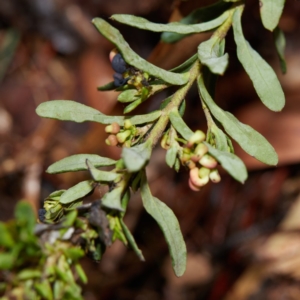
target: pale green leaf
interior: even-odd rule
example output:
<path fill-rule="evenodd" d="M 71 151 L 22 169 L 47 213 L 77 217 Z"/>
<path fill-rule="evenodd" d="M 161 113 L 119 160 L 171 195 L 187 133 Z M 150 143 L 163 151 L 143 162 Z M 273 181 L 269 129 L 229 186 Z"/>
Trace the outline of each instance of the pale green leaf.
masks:
<path fill-rule="evenodd" d="M 93 154 L 77 154 L 65 158 L 58 161 L 49 166 L 46 172 L 52 174 L 67 172 L 74 171 L 87 170 L 86 160 L 88 159 L 93 165 L 93 166 L 98 167 L 109 166 L 113 165 L 117 162 L 116 161 L 112 159 Z"/>
<path fill-rule="evenodd" d="M 148 162 L 151 156 L 152 151 L 151 144 L 150 144 L 146 142 L 145 143 L 129 148 L 124 147 L 121 155 L 123 159 L 127 169 L 130 172 L 136 172 L 142 169 Z"/>
<path fill-rule="evenodd" d="M 103 114 L 99 111 L 83 104 L 68 100 L 53 100 L 51 101 L 45 102 L 39 105 L 36 110 L 37 114 L 42 117 L 50 118 L 67 121 L 82 122 L 88 121 L 92 121 L 104 124 L 110 124 L 115 122 L 122 126 L 124 125 L 125 116 L 108 116 Z M 135 125 L 142 124 L 154 121 L 161 115 L 161 111 L 154 111 L 150 113 L 145 115 L 137 115 L 130 118 L 132 124 Z"/>
<path fill-rule="evenodd" d="M 173 269 L 177 277 L 181 276 L 184 274 L 186 267 L 186 246 L 181 232 L 179 223 L 174 213 L 166 204 L 162 202 L 151 194 L 147 181 L 145 171 L 142 176 L 141 191 L 141 195 L 144 207 L 148 214 L 152 216 L 158 224 L 162 231 L 168 244 L 169 250 L 172 260 Z"/>
<path fill-rule="evenodd" d="M 231 153 L 225 151 L 221 151 L 213 147 L 209 144 L 205 142 L 204 142 L 208 149 L 209 154 L 213 156 L 221 165 L 233 178 L 242 183 L 244 183 L 248 176 L 246 167 L 241 159 L 235 155 Z"/>
<path fill-rule="evenodd" d="M 235 12 L 233 17 L 233 21 L 234 37 L 237 47 L 237 55 L 245 70 L 248 74 L 253 83 L 255 89 L 259 97 L 264 104 L 271 110 L 276 111 L 280 111 L 284 107 L 285 101 L 285 97 L 283 91 L 276 75 L 272 68 L 268 65 L 266 61 L 255 51 L 245 39 L 243 35 L 241 23 L 241 18 L 243 7 L 238 7 Z"/>
<path fill-rule="evenodd" d="M 179 110 L 172 110 L 169 115 L 169 116 L 171 123 L 176 130 L 178 132 L 179 132 L 182 137 L 187 140 L 193 135 L 193 131 L 188 127 L 180 115 L 178 111 Z"/>
<path fill-rule="evenodd" d="M 223 75 L 228 65 L 229 59 L 229 57 L 227 53 L 225 54 L 223 53 L 224 49 L 224 39 L 220 40 L 221 39 L 217 36 L 213 36 L 208 40 L 206 41 L 201 43 L 198 48 L 198 56 L 202 64 L 207 66 L 210 70 L 212 73 L 216 74 Z"/>
<path fill-rule="evenodd" d="M 139 249 L 133 236 L 128 228 L 124 222 L 123 219 L 120 219 L 120 223 L 124 234 L 130 246 L 134 251 L 138 257 L 141 261 L 145 261 L 145 259 L 143 255 L 141 250 Z"/>
<path fill-rule="evenodd" d="M 103 36 L 104 36 L 116 46 L 122 55 L 125 61 L 132 66 L 136 67 L 137 69 L 142 70 L 157 78 L 159 78 L 171 84 L 176 85 L 183 85 L 188 81 L 189 75 L 188 73 L 182 74 L 173 73 L 162 69 L 148 62 L 135 53 L 130 47 L 118 30 L 112 26 L 104 20 L 100 18 L 96 18 L 91 21 Z"/>
<path fill-rule="evenodd" d="M 128 89 L 130 90 L 126 90 L 119 94 L 117 100 L 122 103 L 126 103 L 136 101 L 139 96 L 138 90 L 134 89 Z"/>
<path fill-rule="evenodd" d="M 213 135 L 214 141 L 216 145 L 216 148 L 221 151 L 228 151 L 228 146 L 227 141 L 226 134 L 214 124 L 210 127 L 210 130 Z"/>
<path fill-rule="evenodd" d="M 284 34 L 282 30 L 278 27 L 277 26 L 273 32 L 273 35 L 278 56 L 279 56 L 281 70 L 283 74 L 285 74 L 287 70 L 287 68 L 284 54 L 285 50 L 286 42 Z"/>
<path fill-rule="evenodd" d="M 176 158 L 178 150 L 177 146 L 176 145 L 176 144 L 172 146 L 167 150 L 166 155 L 166 161 L 167 165 L 171 168 L 173 168 L 173 167 L 175 163 Z"/>
<path fill-rule="evenodd" d="M 89 180 L 85 180 L 87 181 L 83 181 L 70 188 L 63 193 L 60 198 L 60 203 L 67 204 L 76 200 L 82 198 L 91 192 L 94 188 L 94 186 L 93 181 Z"/>
<path fill-rule="evenodd" d="M 262 22 L 265 28 L 271 31 L 273 31 L 277 26 L 279 22 L 279 20 L 282 14 L 283 9 L 285 4 L 285 0 L 261 0 L 259 1 L 260 5 L 260 11 Z"/>
<path fill-rule="evenodd" d="M 264 163 L 271 165 L 276 165 L 278 162 L 278 158 L 276 153 L 274 149 L 265 138 L 251 127 L 240 122 L 234 117 L 231 113 L 224 111 L 219 107 L 216 104 L 208 93 L 204 85 L 202 76 L 198 76 L 198 83 L 199 93 L 201 98 L 205 103 L 209 109 L 211 113 L 223 126 L 226 132 L 249 154 Z"/>
<path fill-rule="evenodd" d="M 111 171 L 105 171 L 99 170 L 96 168 L 94 166 L 87 158 L 86 163 L 86 164 L 88 168 L 93 179 L 98 182 L 111 182 L 116 180 L 121 177 L 121 175 L 113 172 Z"/>
<path fill-rule="evenodd" d="M 187 25 L 177 22 L 170 23 L 166 24 L 160 24 L 151 22 L 143 18 L 131 15 L 121 14 L 114 14 L 111 18 L 114 20 L 124 24 L 139 28 L 140 29 L 147 30 L 155 32 L 172 32 L 180 34 L 187 34 L 198 33 L 211 30 L 221 25 L 227 19 L 229 15 L 226 10 L 222 15 L 210 21 L 203 23 L 191 25 Z"/>
<path fill-rule="evenodd" d="M 209 6 L 199 8 L 193 11 L 188 15 L 180 20 L 179 23 L 188 25 L 190 24 L 194 24 L 208 22 L 217 18 L 226 10 L 232 5 L 230 3 L 226 3 L 223 1 L 219 1 Z M 173 43 L 178 41 L 187 36 L 177 33 L 168 32 L 164 32 L 161 36 L 162 41 L 166 42 L 167 43 Z"/>
<path fill-rule="evenodd" d="M 106 208 L 117 210 L 122 212 L 123 210 L 122 204 L 121 201 L 123 191 L 123 187 L 118 187 L 116 188 L 115 188 L 111 191 L 107 192 L 103 197 L 101 203 L 102 206 Z"/>

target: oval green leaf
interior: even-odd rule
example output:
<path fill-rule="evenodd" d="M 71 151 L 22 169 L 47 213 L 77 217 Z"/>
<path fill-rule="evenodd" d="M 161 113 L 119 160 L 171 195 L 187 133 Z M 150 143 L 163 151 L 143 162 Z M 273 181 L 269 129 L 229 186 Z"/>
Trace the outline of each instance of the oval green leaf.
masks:
<path fill-rule="evenodd" d="M 211 113 L 223 126 L 225 130 L 246 152 L 260 161 L 267 164 L 272 165 L 276 165 L 278 162 L 278 158 L 276 153 L 274 149 L 265 138 L 251 127 L 240 122 L 230 113 L 222 110 L 221 108 L 217 106 L 207 91 L 205 86 L 203 80 L 202 76 L 198 76 L 198 85 L 199 93 L 201 98 L 205 103 L 209 109 Z"/>
<path fill-rule="evenodd" d="M 208 40 L 206 41 L 201 43 L 198 48 L 198 56 L 202 64 L 207 66 L 211 71 L 212 73 L 216 74 L 223 75 L 227 67 L 229 62 L 229 58 L 228 53 L 224 54 L 223 52 L 224 48 L 224 39 L 220 40 L 221 39 L 217 36 L 213 36 Z"/>
<path fill-rule="evenodd" d="M 126 103 L 136 101 L 139 96 L 138 91 L 135 89 L 128 89 L 130 90 L 126 90 L 119 94 L 117 100 L 122 103 Z"/>
<path fill-rule="evenodd" d="M 118 123 L 118 124 L 123 127 L 125 118 L 124 116 L 108 116 L 103 114 L 99 111 L 90 107 L 74 101 L 66 100 L 53 100 L 42 103 L 38 106 L 36 110 L 37 114 L 42 117 L 56 119 L 66 121 L 82 122 L 91 121 L 97 122 L 103 124 L 110 124 L 114 122 Z M 155 120 L 161 115 L 161 111 L 154 111 L 150 113 L 145 115 L 137 115 L 130 118 L 132 124 L 135 125 L 151 122 Z"/>
<path fill-rule="evenodd" d="M 123 158 L 125 164 L 128 171 L 132 173 L 141 170 L 148 162 L 151 156 L 152 151 L 151 144 L 146 142 L 145 143 L 129 148 L 124 147 L 122 151 L 121 157 Z"/>
<path fill-rule="evenodd" d="M 284 52 L 285 52 L 286 41 L 285 38 L 283 31 L 278 27 L 276 27 L 276 28 L 273 32 L 273 36 L 277 53 L 279 58 L 281 70 L 283 74 L 285 74 L 287 70 L 287 69 Z"/>
<path fill-rule="evenodd" d="M 282 14 L 283 9 L 285 4 L 285 0 L 261 0 L 259 1 L 260 5 L 260 11 L 262 22 L 265 28 L 271 31 L 273 31 L 277 26 L 279 22 L 279 20 Z"/>
<path fill-rule="evenodd" d="M 280 111 L 284 107 L 285 103 L 285 97 L 282 89 L 277 77 L 275 73 L 268 63 L 256 52 L 244 38 L 241 23 L 241 18 L 243 7 L 238 7 L 235 11 L 233 18 L 233 25 L 234 37 L 237 47 L 237 55 L 239 60 L 252 81 L 255 89 L 259 97 L 264 104 L 271 110 L 276 111 Z"/>
<path fill-rule="evenodd" d="M 230 175 L 236 180 L 242 183 L 244 183 L 248 176 L 246 167 L 245 165 L 241 159 L 235 155 L 231 153 L 223 151 L 221 151 L 213 147 L 209 144 L 205 142 L 204 142 L 208 149 L 209 154 L 213 156 Z"/>
<path fill-rule="evenodd" d="M 56 162 L 49 166 L 46 172 L 51 174 L 55 174 L 59 173 L 76 171 L 87 170 L 86 160 L 88 159 L 93 165 L 93 166 L 98 167 L 109 166 L 113 165 L 117 162 L 116 161 L 112 159 L 93 154 L 77 154 L 65 158 Z"/>
<path fill-rule="evenodd" d="M 173 167 L 175 163 L 178 149 L 176 145 L 171 146 L 167 151 L 166 154 L 166 161 L 167 165 L 171 168 L 173 168 Z"/>
<path fill-rule="evenodd" d="M 156 198 L 152 196 L 148 185 L 146 175 L 143 171 L 141 186 L 141 195 L 144 207 L 148 214 L 150 214 L 155 220 L 157 222 L 163 233 L 167 242 L 172 261 L 173 269 L 177 277 L 181 276 L 184 274 L 186 267 L 186 246 L 181 232 L 179 223 L 175 215 L 171 209 L 167 205 Z"/>
<path fill-rule="evenodd" d="M 111 209 L 121 211 L 121 212 L 124 211 L 121 201 L 123 190 L 125 188 L 121 187 L 116 187 L 111 191 L 107 192 L 103 197 L 101 202 L 101 206 Z"/>
<path fill-rule="evenodd" d="M 118 30 L 112 26 L 104 20 L 100 18 L 96 18 L 91 21 L 103 36 L 104 36 L 116 46 L 121 53 L 124 59 L 128 64 L 146 72 L 155 77 L 164 80 L 164 81 L 174 85 L 182 85 L 187 82 L 189 77 L 188 73 L 182 74 L 173 73 L 162 69 L 148 62 L 135 53 L 130 47 Z"/>
<path fill-rule="evenodd" d="M 89 180 L 85 180 L 87 181 L 83 181 L 70 188 L 63 193 L 60 198 L 60 203 L 65 204 L 67 204 L 76 200 L 82 198 L 91 192 L 94 188 L 93 181 Z"/>

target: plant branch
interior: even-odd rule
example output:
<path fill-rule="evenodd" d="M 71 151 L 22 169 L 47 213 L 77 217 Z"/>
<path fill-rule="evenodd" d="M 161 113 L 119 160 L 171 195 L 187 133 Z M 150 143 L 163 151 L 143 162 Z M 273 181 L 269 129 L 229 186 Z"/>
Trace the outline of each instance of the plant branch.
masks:
<path fill-rule="evenodd" d="M 162 114 L 158 121 L 155 125 L 148 137 L 147 140 L 151 142 L 152 149 L 155 145 L 156 145 L 159 139 L 165 130 L 169 122 L 169 113 L 176 108 L 177 110 L 184 99 L 188 91 L 189 90 L 199 74 L 200 68 L 200 64 L 198 60 L 193 64 L 193 65 L 189 72 L 190 74 L 188 82 L 183 86 L 179 89 L 176 92 L 173 96 L 172 99 L 168 105 L 162 110 Z"/>

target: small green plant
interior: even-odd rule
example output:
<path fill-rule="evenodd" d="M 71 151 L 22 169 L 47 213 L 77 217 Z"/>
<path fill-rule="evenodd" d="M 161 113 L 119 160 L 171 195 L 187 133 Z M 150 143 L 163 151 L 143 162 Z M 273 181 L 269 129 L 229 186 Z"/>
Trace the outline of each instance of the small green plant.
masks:
<path fill-rule="evenodd" d="M 274 111 L 281 111 L 285 102 L 284 94 L 274 71 L 258 53 L 252 48 L 243 35 L 241 20 L 244 9 L 244 1 L 224 0 L 207 7 L 197 9 L 178 23 L 156 24 L 142 18 L 129 15 L 113 15 L 110 19 L 138 28 L 162 33 L 161 40 L 167 43 L 173 43 L 189 35 L 202 32 L 212 31 L 211 37 L 199 45 L 197 53 L 179 66 L 169 71 L 160 68 L 143 59 L 133 51 L 118 30 L 101 18 L 97 18 L 92 21 L 100 33 L 115 45 L 116 49 L 110 56 L 115 73 L 113 81 L 97 89 L 101 91 L 112 90 L 119 92 L 118 101 L 127 104 L 124 110 L 124 116 L 108 116 L 95 109 L 73 101 L 55 100 L 40 104 L 36 111 L 39 116 L 61 120 L 79 122 L 97 122 L 107 125 L 105 129 L 108 134 L 105 144 L 122 147 L 121 158 L 117 161 L 94 154 L 79 154 L 67 157 L 51 165 L 46 171 L 51 174 L 87 170 L 92 179 L 80 182 L 67 190 L 53 192 L 46 200 L 40 217 L 49 230 L 55 226 L 59 226 L 59 236 L 55 241 L 60 244 L 65 258 L 61 265 L 68 269 L 73 263 L 79 269 L 77 261 L 82 255 L 82 250 L 91 255 L 94 259 L 99 260 L 107 246 L 117 239 L 132 248 L 140 259 L 144 258 L 133 237 L 123 220 L 131 194 L 140 191 L 142 201 L 145 209 L 157 222 L 163 232 L 168 245 L 175 274 L 180 277 L 186 269 L 186 248 L 177 218 L 169 207 L 152 195 L 147 181 L 146 168 L 151 156 L 153 148 L 159 143 L 166 151 L 166 164 L 177 172 L 181 167 L 187 169 L 190 175 L 188 184 L 192 190 L 198 191 L 210 181 L 218 183 L 221 179 L 218 171 L 219 165 L 230 174 L 233 178 L 242 183 L 247 179 L 247 170 L 241 159 L 235 155 L 231 140 L 235 140 L 246 152 L 265 164 L 276 165 L 278 161 L 276 152 L 266 139 L 251 127 L 240 122 L 235 116 L 219 107 L 213 99 L 217 76 L 224 74 L 229 63 L 229 55 L 225 51 L 226 34 L 232 26 L 237 49 L 238 58 L 249 76 L 258 95 L 265 106 Z M 266 29 L 274 32 L 275 43 L 284 72 L 285 64 L 283 56 L 284 44 L 284 37 L 277 25 L 284 6 L 284 0 L 261 0 L 261 18 Z M 183 118 L 186 105 L 190 104 L 184 99 L 194 83 L 197 85 L 202 106 L 207 122 L 207 133 L 197 130 L 193 132 L 186 124 Z M 162 102 L 159 109 L 143 115 L 127 115 L 143 102 L 148 100 L 153 95 L 169 88 L 174 86 L 177 90 Z M 82 199 L 100 185 L 108 185 L 108 191 L 102 198 L 89 205 L 82 205 Z M 65 282 L 59 274 L 58 264 L 55 275 L 44 275 L 46 284 L 56 290 L 54 281 Z M 74 232 L 69 236 L 67 247 L 63 238 L 63 233 L 71 228 L 80 231 L 80 238 L 74 239 Z M 51 251 L 46 253 L 40 245 L 44 260 L 49 259 Z M 75 259 L 68 257 L 68 251 L 76 253 Z M 110 172 L 100 169 L 111 165 Z M 52 247 L 48 240 L 47 249 Z M 63 292 L 68 293 L 67 289 L 62 287 Z M 38 283 L 32 278 L 33 285 Z"/>

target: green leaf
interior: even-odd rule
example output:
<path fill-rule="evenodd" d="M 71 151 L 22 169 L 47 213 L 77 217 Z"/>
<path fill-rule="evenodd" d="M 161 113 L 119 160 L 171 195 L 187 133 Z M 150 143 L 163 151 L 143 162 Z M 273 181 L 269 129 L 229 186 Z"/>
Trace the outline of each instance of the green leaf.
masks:
<path fill-rule="evenodd" d="M 14 244 L 14 240 L 12 236 L 5 223 L 1 222 L 0 223 L 0 247 L 6 247 L 11 248 Z"/>
<path fill-rule="evenodd" d="M 265 138 L 251 127 L 240 122 L 234 117 L 231 113 L 224 111 L 219 107 L 216 104 L 208 93 L 204 85 L 202 76 L 198 76 L 198 83 L 199 93 L 201 98 L 205 103 L 214 117 L 222 124 L 226 132 L 249 154 L 264 163 L 271 165 L 276 165 L 278 162 L 278 158 L 276 153 L 274 149 Z"/>
<path fill-rule="evenodd" d="M 34 286 L 38 294 L 44 298 L 42 299 L 51 300 L 53 299 L 53 296 L 52 289 L 48 280 L 43 280 L 43 281 L 39 283 L 35 283 L 35 285 Z"/>
<path fill-rule="evenodd" d="M 183 138 L 187 140 L 193 135 L 193 131 L 188 127 L 180 115 L 177 109 L 170 111 L 169 117 L 171 122 L 171 123 L 176 130 L 177 131 L 180 133 Z"/>
<path fill-rule="evenodd" d="M 135 53 L 130 47 L 118 30 L 112 26 L 104 20 L 100 18 L 96 18 L 92 20 L 92 22 L 101 34 L 114 44 L 118 49 L 126 62 L 140 70 L 142 70 L 155 77 L 164 80 L 164 81 L 174 85 L 182 85 L 188 81 L 189 73 L 182 74 L 178 74 L 167 71 L 160 68 L 148 62 Z"/>
<path fill-rule="evenodd" d="M 287 68 L 284 54 L 286 43 L 285 37 L 283 31 L 278 27 L 277 26 L 273 32 L 273 36 L 275 43 L 276 50 L 279 57 L 281 70 L 283 74 L 285 74 L 287 70 Z"/>
<path fill-rule="evenodd" d="M 228 12 L 226 11 L 220 16 L 213 20 L 203 23 L 191 25 L 187 25 L 177 22 L 170 23 L 166 24 L 160 24 L 151 22 L 143 18 L 131 15 L 121 14 L 115 14 L 110 17 L 114 20 L 124 24 L 139 28 L 139 29 L 148 30 L 154 32 L 171 32 L 181 34 L 190 34 L 203 32 L 211 30 L 221 25 L 228 17 Z"/>
<path fill-rule="evenodd" d="M 88 121 L 92 121 L 104 124 L 110 124 L 114 122 L 118 123 L 119 125 L 123 125 L 123 117 L 115 116 L 108 116 L 103 114 L 99 111 L 95 109 L 80 103 L 74 101 L 68 100 L 53 100 L 42 103 L 37 107 L 36 112 L 40 117 L 50 118 L 65 121 L 72 121 L 80 123 Z"/>
<path fill-rule="evenodd" d="M 145 99 L 139 98 L 138 99 L 132 102 L 124 108 L 124 109 L 123 113 L 126 114 L 131 112 L 132 111 L 142 103 Z"/>
<path fill-rule="evenodd" d="M 117 88 L 114 83 L 114 81 L 110 82 L 102 86 L 98 87 L 97 86 L 97 90 L 102 91 L 106 91 L 115 90 Z"/>
<path fill-rule="evenodd" d="M 252 81 L 255 89 L 259 97 L 264 104 L 271 110 L 275 111 L 279 111 L 283 108 L 285 103 L 285 99 L 283 91 L 276 75 L 272 68 L 268 65 L 264 59 L 255 51 L 245 39 L 243 35 L 241 23 L 241 18 L 243 7 L 238 7 L 235 11 L 233 18 L 233 25 L 234 37 L 237 47 L 237 54 L 238 58 Z"/>
<path fill-rule="evenodd" d="M 241 159 L 235 155 L 231 153 L 223 151 L 221 151 L 213 147 L 209 144 L 205 142 L 204 143 L 208 148 L 210 156 L 211 154 L 221 165 L 233 178 L 242 183 L 244 183 L 248 176 L 246 167 Z"/>
<path fill-rule="evenodd" d="M 63 249 L 63 252 L 67 259 L 71 259 L 72 261 L 76 261 L 83 257 L 85 253 L 84 254 L 84 250 L 78 247 L 73 247 L 69 248 Z"/>
<path fill-rule="evenodd" d="M 175 145 L 172 146 L 167 150 L 166 155 L 166 161 L 167 165 L 171 168 L 173 168 L 173 167 L 175 163 L 178 150 L 178 147 Z"/>
<path fill-rule="evenodd" d="M 224 54 L 224 46 L 225 40 L 213 35 L 210 39 L 206 41 L 201 43 L 198 48 L 198 56 L 202 64 L 207 66 L 210 70 L 212 73 L 216 74 L 223 75 L 228 65 L 229 59 L 228 53 Z"/>
<path fill-rule="evenodd" d="M 195 24 L 203 22 L 207 22 L 217 18 L 218 17 L 226 10 L 231 7 L 231 3 L 226 3 L 223 1 L 219 1 L 207 7 L 198 8 L 185 17 L 178 22 L 181 24 Z M 161 36 L 162 41 L 163 41 L 167 43 L 172 43 L 176 42 L 187 36 L 181 34 L 169 32 L 164 32 Z"/>
<path fill-rule="evenodd" d="M 87 159 L 86 162 L 86 164 L 88 168 L 93 179 L 98 182 L 111 182 L 116 180 L 121 177 L 121 175 L 113 172 L 111 171 L 104 171 L 96 169 L 92 163 Z"/>
<path fill-rule="evenodd" d="M 85 180 L 87 181 L 83 181 L 70 188 L 61 195 L 60 199 L 60 203 L 66 204 L 74 201 L 78 199 L 82 198 L 91 192 L 94 188 L 93 181 L 89 180 Z"/>
<path fill-rule="evenodd" d="M 42 274 L 41 275 L 41 271 L 33 269 L 26 269 L 21 271 L 20 271 L 17 276 L 18 280 L 26 280 L 36 278 L 41 278 Z"/>
<path fill-rule="evenodd" d="M 6 252 L 8 253 L 0 253 L 0 270 L 7 270 L 11 269 L 14 265 L 17 257 L 16 256 L 14 253 Z"/>
<path fill-rule="evenodd" d="M 128 89 L 130 90 L 126 90 L 119 94 L 117 100 L 122 103 L 127 103 L 132 102 L 138 99 L 139 95 L 139 94 L 138 90 L 134 89 Z"/>
<path fill-rule="evenodd" d="M 146 142 L 145 143 L 129 148 L 124 147 L 121 155 L 128 171 L 132 173 L 136 172 L 142 169 L 148 162 L 151 156 L 152 151 L 151 144 Z"/>
<path fill-rule="evenodd" d="M 124 234 L 130 246 L 134 251 L 138 257 L 141 261 L 145 261 L 145 259 L 143 255 L 141 250 L 139 249 L 133 236 L 128 228 L 124 222 L 123 219 L 120 219 L 120 223 Z"/>
<path fill-rule="evenodd" d="M 116 161 L 109 158 L 98 156 L 100 155 L 90 154 L 77 154 L 65 158 L 58 161 L 49 166 L 46 172 L 52 174 L 75 171 L 87 170 L 86 160 L 88 159 L 93 165 L 93 166 L 98 167 L 109 166 L 113 165 L 117 162 Z"/>
<path fill-rule="evenodd" d="M 118 123 L 118 124 L 123 127 L 125 118 L 124 116 L 108 116 L 103 114 L 97 110 L 82 104 L 73 101 L 67 100 L 53 100 L 40 104 L 36 110 L 37 114 L 42 117 L 57 119 L 67 121 L 72 121 L 82 123 L 80 122 L 91 121 L 97 122 L 103 124 L 110 124 L 114 122 Z M 142 124 L 156 120 L 162 113 L 159 111 L 154 111 L 150 113 L 145 115 L 137 115 L 130 118 L 132 124 L 135 125 Z"/>
<path fill-rule="evenodd" d="M 75 268 L 78 275 L 81 281 L 82 281 L 85 285 L 88 281 L 87 277 L 83 269 L 79 263 L 77 263 L 76 265 L 75 263 Z"/>
<path fill-rule="evenodd" d="M 115 188 L 111 191 L 106 193 L 102 199 L 101 205 L 106 208 L 122 211 L 123 211 L 123 209 L 121 201 L 123 191 L 123 187 L 118 187 L 116 188 Z"/>
<path fill-rule="evenodd" d="M 216 147 L 218 150 L 228 152 L 228 147 L 226 135 L 224 132 L 215 125 L 213 124 L 210 128 L 211 132 L 214 136 L 214 140 L 216 145 Z"/>
<path fill-rule="evenodd" d="M 36 222 L 36 219 L 35 214 L 30 204 L 26 201 L 20 201 L 19 203 L 18 201 L 15 211 L 15 217 L 18 225 L 22 227 L 23 229 L 25 228 L 29 231 L 27 232 L 33 233 Z"/>
<path fill-rule="evenodd" d="M 260 5 L 260 11 L 262 22 L 265 28 L 271 31 L 273 31 L 277 26 L 283 10 L 285 4 L 285 0 L 261 0 L 259 1 Z"/>
<path fill-rule="evenodd" d="M 181 276 L 184 274 L 186 267 L 186 246 L 181 232 L 179 223 L 176 217 L 173 212 L 166 204 L 162 202 L 158 199 L 152 196 L 148 185 L 146 176 L 145 171 L 142 176 L 141 191 L 141 195 L 144 207 L 148 214 L 149 214 L 155 219 L 162 231 L 168 244 L 169 249 L 172 260 L 173 269 L 177 277 Z"/>
<path fill-rule="evenodd" d="M 158 119 L 161 115 L 161 111 L 157 110 L 158 111 L 153 111 L 147 114 L 143 115 L 136 115 L 132 117 L 126 119 L 129 119 L 133 125 L 137 125 L 141 124 L 150 123 Z"/>

